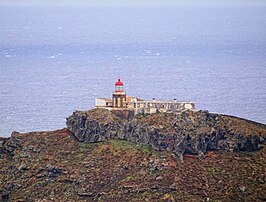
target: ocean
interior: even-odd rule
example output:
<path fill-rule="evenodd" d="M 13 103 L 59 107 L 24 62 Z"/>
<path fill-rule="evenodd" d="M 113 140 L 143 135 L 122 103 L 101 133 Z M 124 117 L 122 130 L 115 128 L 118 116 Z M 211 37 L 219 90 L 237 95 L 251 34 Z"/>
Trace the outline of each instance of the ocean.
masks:
<path fill-rule="evenodd" d="M 266 7 L 229 7 L 193 6 L 173 7 L 109 7 L 0 7 L 0 136 L 7 137 L 14 131 L 23 132 L 59 129 L 65 127 L 65 118 L 70 115 L 76 110 L 87 110 L 94 107 L 94 98 L 99 97 L 111 97 L 118 76 L 124 82 L 127 95 L 135 96 L 145 99 L 155 98 L 165 100 L 176 99 L 182 101 L 194 101 L 197 109 L 237 116 L 266 124 Z"/>

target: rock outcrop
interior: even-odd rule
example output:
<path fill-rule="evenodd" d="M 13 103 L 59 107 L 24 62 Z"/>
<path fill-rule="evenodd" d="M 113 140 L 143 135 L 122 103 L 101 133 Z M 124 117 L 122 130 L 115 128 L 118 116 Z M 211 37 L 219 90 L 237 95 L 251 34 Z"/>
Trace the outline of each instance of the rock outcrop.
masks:
<path fill-rule="evenodd" d="M 114 140 L 125 140 L 139 144 L 149 145 L 156 150 L 163 151 L 167 150 L 172 152 L 178 157 L 182 159 L 184 154 L 202 155 L 209 151 L 217 150 L 234 151 L 254 151 L 259 150 L 264 142 L 266 135 L 266 127 L 265 125 L 234 117 L 210 113 L 207 111 L 186 111 L 180 114 L 160 113 L 148 115 L 128 116 L 121 116 L 124 111 L 110 111 L 102 109 L 96 109 L 85 112 L 79 111 L 74 112 L 73 115 L 67 118 L 67 126 L 81 142 L 94 143 L 111 139 Z"/>
<path fill-rule="evenodd" d="M 110 112 L 102 110 L 92 110 L 87 112 L 76 112 L 68 120 L 69 128 L 75 132 L 75 137 L 70 130 L 66 129 L 54 131 L 32 132 L 23 134 L 15 132 L 8 138 L 0 138 L 0 202 L 19 201 L 67 201 L 71 202 L 84 201 L 106 201 L 110 202 L 125 201 L 235 201 L 264 201 L 266 197 L 265 188 L 266 182 L 265 175 L 266 151 L 265 147 L 255 152 L 230 152 L 230 150 L 241 151 L 250 151 L 257 150 L 264 141 L 266 126 L 237 118 L 203 112 L 187 112 L 179 115 L 169 114 L 157 114 L 133 117 L 130 112 Z M 173 153 L 177 155 L 185 154 L 183 162 L 176 158 Z M 203 159 L 191 154 L 206 153 Z"/>

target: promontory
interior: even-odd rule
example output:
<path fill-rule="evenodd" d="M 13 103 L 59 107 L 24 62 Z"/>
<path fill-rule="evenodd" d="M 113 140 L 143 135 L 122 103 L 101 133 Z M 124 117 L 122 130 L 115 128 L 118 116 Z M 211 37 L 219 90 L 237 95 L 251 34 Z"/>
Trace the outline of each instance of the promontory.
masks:
<path fill-rule="evenodd" d="M 10 138 L 0 138 L 0 201 L 159 201 L 264 201 L 266 197 L 266 180 L 265 176 L 266 154 L 265 147 L 266 125 L 235 117 L 201 111 L 185 111 L 181 113 L 169 113 L 139 114 L 135 115 L 128 110 L 118 110 L 95 109 L 87 111 L 77 111 L 67 118 L 67 128 L 55 131 L 33 132 L 23 134 L 14 131 Z"/>

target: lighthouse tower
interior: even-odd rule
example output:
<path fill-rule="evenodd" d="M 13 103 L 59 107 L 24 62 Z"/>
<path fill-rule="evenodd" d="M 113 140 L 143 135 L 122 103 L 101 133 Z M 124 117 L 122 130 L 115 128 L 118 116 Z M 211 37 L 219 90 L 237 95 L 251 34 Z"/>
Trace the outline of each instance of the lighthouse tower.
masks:
<path fill-rule="evenodd" d="M 126 93 L 124 91 L 124 85 L 119 78 L 118 80 L 115 84 L 115 93 L 114 91 L 112 99 L 113 103 L 113 107 L 116 108 L 126 108 Z"/>

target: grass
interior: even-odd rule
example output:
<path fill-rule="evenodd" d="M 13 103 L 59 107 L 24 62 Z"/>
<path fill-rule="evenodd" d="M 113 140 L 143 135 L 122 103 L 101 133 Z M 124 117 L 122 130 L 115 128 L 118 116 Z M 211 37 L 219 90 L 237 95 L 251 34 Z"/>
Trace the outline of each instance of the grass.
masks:
<path fill-rule="evenodd" d="M 129 175 L 131 176 L 128 176 L 125 178 L 120 181 L 122 182 L 129 182 L 135 179 L 135 176 Z"/>
<path fill-rule="evenodd" d="M 107 142 L 110 143 L 113 147 L 115 150 L 131 149 L 135 149 L 135 147 L 136 147 L 134 143 L 128 141 L 122 140 L 111 140 Z"/>
<path fill-rule="evenodd" d="M 82 152 L 82 153 L 87 151 L 88 150 L 92 149 L 98 144 L 92 143 L 79 143 L 78 148 L 79 146 L 79 151 Z"/>
<path fill-rule="evenodd" d="M 80 154 L 87 153 L 85 152 L 92 151 L 93 153 L 93 150 L 99 152 L 103 154 L 105 153 L 107 154 L 108 152 L 115 153 L 122 151 L 136 152 L 140 152 L 144 154 L 145 155 L 149 155 L 153 154 L 157 156 L 159 155 L 158 152 L 155 151 L 149 146 L 141 144 L 137 144 L 133 142 L 122 140 L 109 140 L 105 141 L 96 143 L 79 143 L 78 145 L 78 149 Z M 108 147 L 109 149 L 109 150 L 107 149 Z"/>
<path fill-rule="evenodd" d="M 220 174 L 219 170 L 215 167 L 211 167 L 207 168 L 208 172 L 214 175 L 216 175 Z"/>
<path fill-rule="evenodd" d="M 83 151 L 82 153 L 78 153 L 76 156 L 76 160 L 77 160 L 79 164 L 82 164 L 84 160 L 85 157 Z"/>
<path fill-rule="evenodd" d="M 152 153 L 153 151 L 151 147 L 146 145 L 140 144 L 142 145 L 137 145 L 137 148 L 141 150 L 143 153 L 148 154 Z"/>
<path fill-rule="evenodd" d="M 63 188 L 62 189 L 63 191 L 67 191 L 67 190 L 72 188 L 72 185 L 70 184 L 63 184 Z"/>
<path fill-rule="evenodd" d="M 116 150 L 138 150 L 145 154 L 149 154 L 153 152 L 152 148 L 149 146 L 141 144 L 138 144 L 131 142 L 123 140 L 112 140 L 108 141 L 113 147 Z"/>

